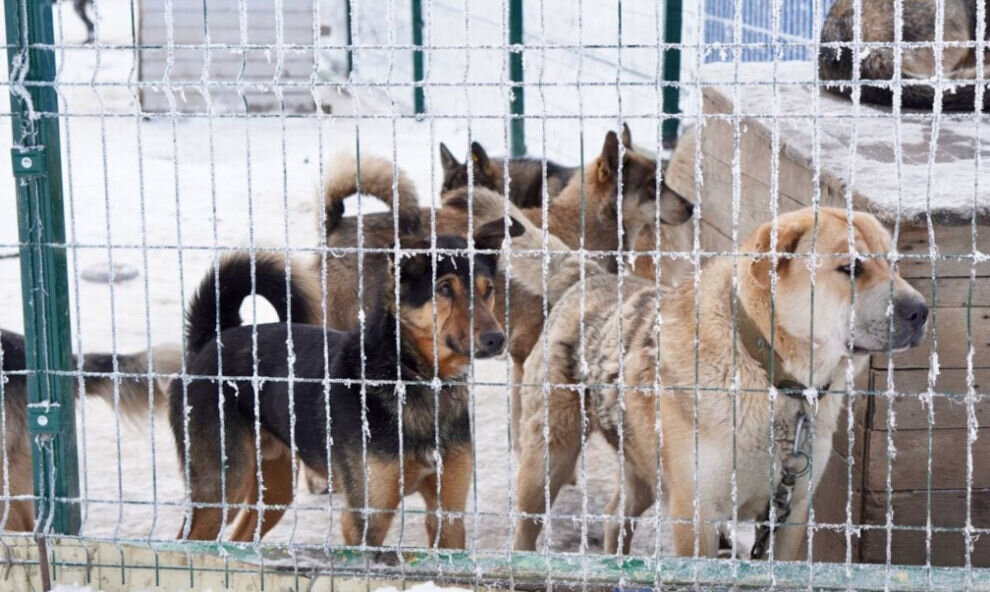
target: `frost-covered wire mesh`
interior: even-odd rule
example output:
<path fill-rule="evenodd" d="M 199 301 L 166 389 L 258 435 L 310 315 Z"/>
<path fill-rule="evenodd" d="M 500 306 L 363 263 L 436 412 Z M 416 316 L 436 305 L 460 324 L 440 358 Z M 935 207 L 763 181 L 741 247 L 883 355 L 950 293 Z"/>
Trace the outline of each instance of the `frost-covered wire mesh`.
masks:
<path fill-rule="evenodd" d="M 155 547 L 179 538 L 188 550 L 194 509 L 220 507 L 225 520 L 252 509 L 283 515 L 270 532 L 249 528 L 243 545 L 209 551 L 302 571 L 416 580 L 429 577 L 480 585 L 728 585 L 795 588 L 983 590 L 990 575 L 990 487 L 984 386 L 990 342 L 990 280 L 984 255 L 990 180 L 985 116 L 980 113 L 868 105 L 862 93 L 865 63 L 854 59 L 846 97 L 827 92 L 818 73 L 819 36 L 833 2 L 825 0 L 643 2 L 470 0 L 96 0 L 82 8 L 96 22 L 92 44 L 68 1 L 54 5 L 57 113 L 61 136 L 73 352 L 116 352 L 109 368 L 85 370 L 81 355 L 70 370 L 78 405 L 80 541 Z M 217 428 L 207 433 L 189 431 L 193 353 L 184 343 L 184 312 L 202 278 L 232 253 L 289 258 L 288 278 L 311 278 L 318 323 L 356 331 L 360 355 L 348 360 L 351 376 L 333 376 L 335 333 L 306 350 L 292 337 L 271 342 L 260 327 L 277 316 L 259 297 L 243 306 L 249 376 L 215 373 Z M 369 192 L 396 199 L 410 181 L 424 210 L 420 232 L 432 261 L 464 252 L 436 247 L 439 234 L 473 235 L 487 215 L 524 217 L 527 233 L 504 244 L 494 317 L 505 332 L 507 354 L 490 359 L 475 351 L 484 293 L 467 290 L 469 322 L 461 335 L 452 330 L 450 299 L 430 287 L 426 301 L 391 283 L 386 255 L 414 257 L 364 225 L 349 240 L 335 240 L 321 186 L 355 159 L 361 199 L 347 198 L 343 214 L 363 220 L 386 210 Z M 13 502 L 35 499 L 16 377 L 26 374 L 4 350 L 4 535 L 20 529 Z M 947 0 L 933 5 L 936 56 L 971 48 L 977 100 L 985 93 L 986 5 Z M 243 414 L 251 436 L 221 455 L 222 468 L 246 459 L 259 491 L 213 504 L 193 499 L 194 461 L 226 446 Z M 0 224 L 0 291 L 8 305 L 0 323 L 7 332 L 23 330 L 17 225 L 12 191 Z M 317 383 L 326 392 L 352 386 L 360 421 L 336 428 L 335 398 L 302 412 L 293 406 L 297 391 Z M 441 141 L 467 169 L 469 214 L 448 219 Z M 535 207 L 486 203 L 485 176 L 508 187 L 543 178 Z M 916 342 L 895 343 L 906 293 L 927 302 L 928 323 Z M 464 554 L 447 557 L 423 526 L 431 519 L 464 521 Z M 853 37 L 851 55 L 889 52 L 894 65 L 912 59 L 904 25 L 884 44 Z M 258 374 L 266 338 L 271 356 L 315 363 L 317 377 Z M 456 458 L 443 455 L 451 399 L 467 408 L 467 442 Z M 326 448 L 265 476 L 264 465 L 286 448 L 294 459 L 305 431 L 324 435 Z M 454 350 L 465 371 L 441 375 L 441 362 L 393 358 L 404 347 Z M 530 168 L 489 171 L 468 146 L 477 141 L 495 166 L 524 141 Z M 347 541 L 349 506 L 368 524 L 381 514 L 394 518 L 376 543 L 372 526 Z M 280 432 L 264 422 L 262 401 L 284 396 L 288 428 Z M 953 95 L 954 70 L 935 58 L 936 97 Z M 457 510 L 429 506 L 459 471 Z M 399 314 L 385 343 L 367 328 L 392 306 Z M 753 295 L 753 261 L 771 261 L 764 300 Z M 780 491 L 785 463 L 809 460 L 792 491 Z M 790 525 L 770 532 L 767 556 L 750 559 L 759 526 Z M 945 38 L 956 22 L 959 13 L 975 22 L 970 40 Z M 895 101 L 915 83 L 896 65 L 890 86 Z M 915 16 L 916 0 L 891 2 L 893 23 Z M 680 140 L 672 151 L 662 144 L 664 124 L 676 114 Z M 366 376 L 382 352 L 392 352 L 388 376 Z M 375 433 L 377 414 L 395 413 L 396 432 Z M 856 2 L 852 28 L 872 18 L 864 0 Z M 797 385 L 765 379 L 782 363 Z M 855 220 L 854 211 L 871 212 L 886 230 Z M 671 19 L 680 19 L 681 43 L 666 41 Z M 406 552 L 405 561 L 347 552 Z M 768 332 L 755 306 L 783 323 Z M 807 207 L 809 227 L 783 216 Z M 369 156 L 382 157 L 403 170 L 369 166 Z M 512 57 L 522 55 L 523 78 L 512 80 Z M 391 231 L 404 227 L 396 212 L 379 225 Z M 675 51 L 681 65 L 674 80 L 664 74 Z M 433 412 L 416 416 L 413 389 Z M 232 471 L 219 470 L 218 488 L 227 493 Z M 617 540 L 630 561 L 607 559 Z M 342 309 L 367 309 L 339 327 Z M 206 296 L 219 299 L 228 284 L 221 278 Z M 572 168 L 558 187 L 553 163 Z M 206 538 L 226 542 L 238 525 Z M 12 95 L 24 89 L 15 76 L 5 82 Z M 155 404 L 157 387 L 174 405 Z"/>

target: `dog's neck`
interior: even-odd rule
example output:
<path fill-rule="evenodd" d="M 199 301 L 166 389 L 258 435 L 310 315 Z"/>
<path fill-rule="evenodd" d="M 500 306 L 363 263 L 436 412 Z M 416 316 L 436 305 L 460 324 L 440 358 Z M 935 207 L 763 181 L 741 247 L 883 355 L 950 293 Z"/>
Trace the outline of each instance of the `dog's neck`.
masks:
<path fill-rule="evenodd" d="M 845 357 L 840 350 L 831 351 L 827 348 L 815 346 L 808 340 L 796 338 L 785 329 L 775 317 L 771 332 L 771 300 L 769 292 L 750 278 L 740 276 L 739 305 L 766 342 L 771 346 L 776 354 L 774 358 L 783 364 L 782 370 L 801 385 L 821 388 L 829 383 L 836 369 L 842 364 Z M 727 305 L 726 314 L 731 318 L 731 306 Z"/>
<path fill-rule="evenodd" d="M 548 228 L 557 235 L 563 237 L 571 235 L 561 230 L 569 227 L 575 229 L 574 237 L 580 236 L 580 226 L 582 207 L 584 208 L 584 248 L 591 250 L 615 250 L 619 248 L 617 215 L 613 206 L 610 212 L 605 199 L 615 203 L 616 188 L 614 183 L 600 181 L 597 174 L 598 164 L 597 159 L 588 164 L 583 179 L 580 174 L 575 174 L 559 195 L 554 198 L 548 207 L 549 216 Z M 540 224 L 542 213 L 540 208 L 528 208 L 525 213 L 536 224 Z M 572 248 L 577 248 L 579 244 L 568 244 Z"/>

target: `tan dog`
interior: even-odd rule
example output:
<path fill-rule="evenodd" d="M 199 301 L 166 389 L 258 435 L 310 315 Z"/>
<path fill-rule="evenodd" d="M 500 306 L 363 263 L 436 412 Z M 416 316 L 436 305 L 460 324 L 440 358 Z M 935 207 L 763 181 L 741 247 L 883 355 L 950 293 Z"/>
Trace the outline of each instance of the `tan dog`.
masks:
<path fill-rule="evenodd" d="M 545 329 L 550 358 L 537 346 L 526 360 L 521 458 L 517 478 L 519 519 L 514 546 L 517 550 L 534 550 L 545 508 L 545 485 L 551 502 L 571 474 L 581 447 L 582 429 L 600 432 L 624 454 L 624 507 L 618 489 L 605 512 L 618 518 L 606 524 L 605 550 L 628 552 L 635 519 L 655 503 L 658 467 L 662 467 L 662 497 L 672 526 L 676 554 L 715 557 L 718 547 L 717 529 L 736 517 L 741 521 L 764 520 L 771 496 L 770 481 L 779 482 L 781 460 L 794 449 L 795 425 L 800 413 L 810 414 L 813 433 L 812 471 L 794 486 L 789 525 L 776 531 L 773 557 L 784 560 L 798 557 L 807 519 L 809 483 L 813 492 L 825 470 L 843 397 L 827 393 L 813 405 L 801 394 L 805 384 L 823 390 L 844 391 L 849 360 L 857 371 L 863 367 L 869 353 L 909 348 L 924 338 L 928 311 L 923 297 L 892 269 L 886 257 L 892 247 L 889 234 L 873 216 L 862 212 L 851 215 L 856 249 L 862 258 L 850 260 L 846 211 L 822 208 L 817 217 L 808 209 L 778 217 L 775 251 L 771 249 L 774 224 L 762 225 L 739 250 L 757 256 L 738 261 L 738 314 L 734 314 L 733 261 L 727 257 L 703 268 L 698 308 L 693 284 L 685 285 L 659 300 L 653 283 L 628 277 L 620 299 L 614 277 L 599 273 L 587 280 L 582 301 L 581 286 L 569 287 L 555 304 Z M 552 298 L 576 277 L 574 260 L 553 266 Z M 535 289 L 543 276 L 522 267 L 515 277 Z M 779 255 L 774 299 L 771 290 L 775 253 Z M 524 235 L 512 243 L 514 248 L 536 239 Z M 775 458 L 767 456 L 773 426 Z M 772 349 L 765 345 L 771 342 L 771 301 L 774 305 Z M 770 360 L 776 360 L 773 382 L 769 377 Z M 780 391 L 774 401 L 769 393 L 774 385 Z M 733 478 L 737 505 L 733 509 Z M 816 259 L 807 259 L 814 247 Z"/>

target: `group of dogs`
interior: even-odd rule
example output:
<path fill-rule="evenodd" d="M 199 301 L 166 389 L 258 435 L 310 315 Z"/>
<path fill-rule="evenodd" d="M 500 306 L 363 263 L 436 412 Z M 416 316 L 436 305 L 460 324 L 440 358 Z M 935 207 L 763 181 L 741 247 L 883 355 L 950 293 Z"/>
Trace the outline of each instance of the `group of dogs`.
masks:
<path fill-rule="evenodd" d="M 420 208 L 416 189 L 403 170 L 381 157 L 340 158 L 324 181 L 320 222 L 327 249 L 312 261 L 295 261 L 270 253 L 224 255 L 201 281 L 186 310 L 184 359 L 169 345 L 133 355 L 87 354 L 75 363 L 84 374 L 82 391 L 118 400 L 124 412 L 138 414 L 166 401 L 189 499 L 180 538 L 216 540 L 227 526 L 234 542 L 264 537 L 295 498 L 294 463 L 301 462 L 316 488 L 321 480 L 347 502 L 340 521 L 346 545 L 381 546 L 403 496 L 417 491 L 426 502 L 427 545 L 462 549 L 466 540 L 463 519 L 472 473 L 472 435 L 466 374 L 472 361 L 508 353 L 512 361 L 511 426 L 518 461 L 516 549 L 533 550 L 550 502 L 570 480 L 587 435 L 597 431 L 621 453 L 623 482 L 606 508 L 606 552 L 628 551 L 637 517 L 661 497 L 678 555 L 716 555 L 722 522 L 765 520 L 777 468 L 796 445 L 797 422 L 810 415 L 815 442 L 809 471 L 794 485 L 789 522 L 775 531 L 775 558 L 797 558 L 811 495 L 825 469 L 850 367 L 862 368 L 869 353 L 911 348 L 924 338 L 928 311 L 924 298 L 898 275 L 889 258 L 891 236 L 871 214 L 824 208 L 787 213 L 760 226 L 739 248 L 743 257 L 707 261 L 695 281 L 660 293 L 657 270 L 637 268 L 617 282 L 625 251 L 666 224 L 683 224 L 693 216 L 691 203 L 667 187 L 654 158 L 634 148 L 628 127 L 606 133 L 600 154 L 582 169 L 535 160 L 490 158 L 478 143 L 463 164 L 441 145 L 444 180 L 439 209 Z M 30 451 L 26 424 L 23 340 L 3 331 L 4 398 L 9 492 L 14 496 L 30 496 Z M 238 309 L 253 294 L 268 300 L 278 313 L 278 323 L 243 325 Z M 388 212 L 345 218 L 343 200 L 359 191 L 389 204 Z M 33 528 L 31 501 L 19 498 L 5 504 L 6 529 Z"/>
<path fill-rule="evenodd" d="M 320 222 L 328 255 L 296 262 L 272 253 L 227 255 L 206 274 L 187 307 L 184 355 L 171 345 L 136 354 L 86 354 L 73 362 L 82 373 L 79 391 L 116 401 L 125 415 L 140 416 L 150 405 L 167 404 L 189 502 L 179 538 L 216 540 L 227 526 L 234 542 L 264 538 L 295 498 L 294 462 L 303 464 L 312 490 L 332 489 L 347 500 L 341 523 L 347 545 L 381 546 L 402 497 L 417 491 L 426 503 L 427 544 L 458 549 L 466 544 L 463 518 L 472 472 L 472 435 L 466 374 L 473 361 L 507 352 L 512 362 L 510 429 L 517 462 L 515 549 L 533 550 L 550 505 L 569 481 L 588 435 L 598 433 L 620 453 L 622 481 L 605 509 L 605 552 L 628 552 L 637 518 L 661 498 L 677 555 L 716 556 L 723 525 L 731 521 L 765 522 L 777 498 L 773 485 L 789 477 L 785 518 L 773 531 L 773 557 L 784 560 L 800 557 L 810 501 L 824 473 L 848 384 L 873 354 L 915 347 L 926 336 L 927 302 L 897 272 L 888 231 L 869 213 L 823 208 L 795 211 L 766 222 L 740 244 L 739 257 L 715 257 L 701 265 L 693 281 L 661 291 L 657 257 L 625 274 L 624 253 L 654 249 L 661 224 L 680 225 L 691 219 L 693 205 L 666 185 L 654 158 L 636 149 L 626 126 L 605 136 L 600 154 L 585 167 L 567 167 L 541 159 L 491 158 L 477 142 L 462 163 L 441 143 L 442 193 L 438 210 L 421 208 L 416 189 L 404 171 L 381 157 L 341 158 L 324 181 Z M 869 102 L 927 108 L 987 110 L 989 92 L 978 106 L 975 82 L 938 94 L 930 79 L 986 80 L 989 60 L 967 44 L 981 29 L 974 0 L 945 0 L 940 18 L 934 0 L 903 1 L 901 31 L 895 31 L 896 3 L 837 0 L 824 23 L 818 72 L 833 91 L 852 96 L 858 69 L 860 99 Z M 5 441 L 3 528 L 28 531 L 34 527 L 24 339 L 4 330 L 2 340 Z M 272 303 L 280 322 L 245 326 L 238 312 L 244 300 L 257 294 Z M 359 192 L 386 202 L 390 212 L 345 218 L 344 200 Z M 916 43 L 933 40 L 940 21 L 947 46 L 940 52 Z M 786 464 L 799 452 L 807 462 L 803 470 L 787 472 Z M 866 43 L 854 66 L 852 41 Z M 897 56 L 890 41 L 913 42 Z M 804 449 L 808 429 L 819 445 Z"/>

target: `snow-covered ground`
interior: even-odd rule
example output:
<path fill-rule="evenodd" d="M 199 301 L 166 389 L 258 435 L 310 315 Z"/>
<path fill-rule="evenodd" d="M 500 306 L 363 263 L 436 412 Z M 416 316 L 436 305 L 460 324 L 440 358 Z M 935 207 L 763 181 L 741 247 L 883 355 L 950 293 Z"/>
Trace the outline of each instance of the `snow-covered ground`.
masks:
<path fill-rule="evenodd" d="M 502 137 L 503 122 L 381 117 L 381 107 L 354 104 L 347 96 L 333 97 L 333 114 L 301 118 L 251 117 L 144 119 L 136 114 L 135 93 L 125 84 L 133 74 L 132 50 L 86 49 L 60 51 L 62 134 L 67 231 L 70 242 L 69 264 L 74 350 L 130 352 L 181 338 L 182 306 L 211 261 L 215 247 L 273 246 L 305 250 L 318 245 L 313 197 L 321 167 L 338 150 L 353 150 L 359 137 L 362 151 L 392 156 L 413 175 L 423 200 L 437 193 L 440 175 L 436 145 L 467 146 L 468 132 Z M 117 421 L 111 409 L 100 401 L 83 399 L 78 412 L 81 476 L 86 536 L 172 539 L 182 519 L 183 487 L 170 431 L 162 413 L 136 426 Z M 507 438 L 507 388 L 475 388 L 476 474 L 470 498 L 469 545 L 479 548 L 509 549 L 514 465 Z M 328 536 L 340 540 L 337 515 L 330 520 L 327 496 L 313 496 L 300 487 L 296 506 L 265 541 L 321 543 Z M 612 492 L 616 474 L 614 454 L 603 441 L 593 439 L 587 455 L 587 512 L 599 515 Z M 18 259 L 0 257 L 0 328 L 22 330 Z M 9 254 L 18 240 L 9 159 L 0 160 L 0 250 Z M 122 0 L 100 0 L 103 44 L 131 45 L 129 3 Z M 113 286 L 81 280 L 83 270 L 105 267 L 109 261 L 139 269 L 139 277 Z M 553 522 L 553 548 L 578 551 L 581 526 L 567 517 Z M 394 525 L 389 540 L 417 546 L 423 543 L 422 515 L 411 515 Z M 85 35 L 69 4 L 55 5 L 62 16 L 55 24 L 67 41 L 80 42 Z M 506 381 L 508 371 L 506 360 L 477 362 L 475 379 L 492 382 Z M 553 512 L 580 515 L 584 500 L 580 489 L 571 485 L 562 492 Z M 636 551 L 653 552 L 655 535 L 649 523 L 636 534 Z M 601 523 L 589 522 L 590 549 L 600 548 Z M 602 137 L 609 121 L 589 122 L 588 137 Z M 10 138 L 10 118 L 1 118 L 0 137 Z M 406 509 L 423 507 L 418 497 L 405 499 Z M 354 112 L 375 116 L 367 119 L 336 118 Z"/>

